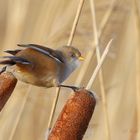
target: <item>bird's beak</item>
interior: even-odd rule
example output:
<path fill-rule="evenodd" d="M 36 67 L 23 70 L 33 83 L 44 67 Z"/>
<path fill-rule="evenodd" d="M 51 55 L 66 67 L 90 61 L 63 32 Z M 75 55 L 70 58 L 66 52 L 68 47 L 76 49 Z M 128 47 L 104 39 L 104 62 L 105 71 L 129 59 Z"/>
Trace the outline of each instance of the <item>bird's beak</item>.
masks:
<path fill-rule="evenodd" d="M 78 59 L 81 61 L 84 61 L 84 57 L 80 56 Z"/>

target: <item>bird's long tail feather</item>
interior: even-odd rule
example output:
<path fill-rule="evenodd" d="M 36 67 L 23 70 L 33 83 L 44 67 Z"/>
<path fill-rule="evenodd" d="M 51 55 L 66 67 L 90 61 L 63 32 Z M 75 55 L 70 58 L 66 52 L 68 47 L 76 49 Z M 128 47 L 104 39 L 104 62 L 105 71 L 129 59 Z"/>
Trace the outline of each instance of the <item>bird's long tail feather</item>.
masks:
<path fill-rule="evenodd" d="M 10 54 L 15 55 L 22 50 L 18 49 L 15 49 L 17 50 L 9 50 L 3 51 Z"/>
<path fill-rule="evenodd" d="M 27 60 L 23 58 L 15 56 L 5 56 L 2 58 L 7 59 L 2 61 L 1 60 L 0 64 L 18 64 L 29 65 L 32 63 Z"/>

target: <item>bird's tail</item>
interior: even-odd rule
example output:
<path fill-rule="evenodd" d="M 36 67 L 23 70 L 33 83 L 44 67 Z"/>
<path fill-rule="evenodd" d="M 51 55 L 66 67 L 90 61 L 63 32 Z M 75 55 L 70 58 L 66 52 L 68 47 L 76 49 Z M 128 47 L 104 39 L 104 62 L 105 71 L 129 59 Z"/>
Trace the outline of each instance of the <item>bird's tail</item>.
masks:
<path fill-rule="evenodd" d="M 0 64 L 5 65 L 14 65 L 16 63 L 14 62 L 13 61 L 9 59 L 10 60 L 4 60 L 0 61 Z"/>
<path fill-rule="evenodd" d="M 6 59 L 1 61 L 0 60 L 0 64 L 7 65 L 21 64 L 26 65 L 32 65 L 30 64 L 32 63 L 27 60 L 21 57 L 13 56 L 5 56 L 1 58 Z"/>
<path fill-rule="evenodd" d="M 5 56 L 0 58 L 4 60 L 0 60 L 0 64 L 3 65 L 7 65 L 0 70 L 0 74 L 6 70 L 6 66 L 9 65 L 11 66 L 17 64 L 28 65 L 32 65 L 30 64 L 32 63 L 27 60 L 21 57 L 15 56 L 19 51 L 22 51 L 20 50 L 8 50 L 4 52 L 11 54 L 13 56 Z"/>

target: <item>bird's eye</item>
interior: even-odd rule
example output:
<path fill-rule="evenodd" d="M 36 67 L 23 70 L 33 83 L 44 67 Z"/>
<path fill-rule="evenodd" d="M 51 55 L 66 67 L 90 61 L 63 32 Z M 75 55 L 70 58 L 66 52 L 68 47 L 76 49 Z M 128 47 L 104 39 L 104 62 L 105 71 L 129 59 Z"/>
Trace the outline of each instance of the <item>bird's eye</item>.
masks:
<path fill-rule="evenodd" d="M 75 57 L 75 54 L 73 53 L 72 52 L 71 57 Z"/>

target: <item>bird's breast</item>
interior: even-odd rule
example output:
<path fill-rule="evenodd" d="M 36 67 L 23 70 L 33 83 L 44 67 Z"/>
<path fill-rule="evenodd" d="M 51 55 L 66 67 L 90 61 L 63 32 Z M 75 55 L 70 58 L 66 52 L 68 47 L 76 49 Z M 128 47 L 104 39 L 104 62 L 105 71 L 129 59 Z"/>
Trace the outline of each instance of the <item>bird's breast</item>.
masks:
<path fill-rule="evenodd" d="M 61 83 L 67 79 L 71 74 L 80 64 L 80 62 L 78 60 L 70 63 L 66 63 L 64 67 L 60 73 L 60 75 L 59 79 L 60 83 Z"/>

